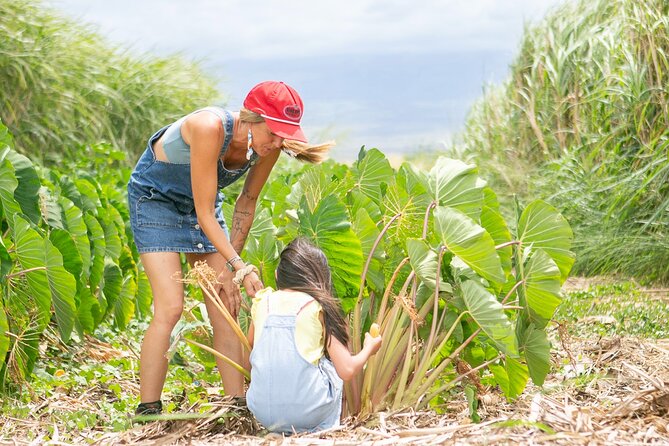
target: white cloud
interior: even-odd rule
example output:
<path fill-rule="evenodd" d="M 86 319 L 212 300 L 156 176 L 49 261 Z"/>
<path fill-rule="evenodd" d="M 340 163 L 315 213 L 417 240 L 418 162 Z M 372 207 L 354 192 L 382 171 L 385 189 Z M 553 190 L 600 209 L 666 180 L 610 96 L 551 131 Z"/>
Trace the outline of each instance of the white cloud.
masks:
<path fill-rule="evenodd" d="M 398 52 L 440 52 L 488 49 L 510 50 L 515 49 L 525 21 L 537 19 L 559 0 L 434 0 L 428 1 L 388 0 L 296 0 L 279 3 L 271 0 L 240 1 L 192 0 L 188 2 L 171 0 L 115 0 L 48 0 L 50 4 L 74 16 L 99 25 L 102 32 L 118 42 L 131 45 L 141 50 L 156 50 L 162 53 L 181 51 L 197 57 L 209 57 L 221 51 L 231 58 L 251 58 L 258 59 L 297 56 L 308 57 L 335 54 Z"/>
<path fill-rule="evenodd" d="M 297 87 L 306 103 L 305 132 L 316 141 L 334 138 L 339 142 L 332 156 L 341 160 L 354 159 L 361 145 L 398 153 L 444 146 L 461 127 L 469 104 L 479 95 L 483 83 L 504 78 L 509 61 L 516 51 L 526 21 L 538 21 L 550 7 L 568 0 L 288 0 L 281 2 L 268 0 L 42 0 L 82 22 L 92 24 L 104 35 L 123 46 L 164 55 L 180 52 L 187 58 L 205 59 L 204 68 L 216 75 L 229 98 L 229 106 L 236 110 L 250 85 L 266 79 L 281 79 Z"/>

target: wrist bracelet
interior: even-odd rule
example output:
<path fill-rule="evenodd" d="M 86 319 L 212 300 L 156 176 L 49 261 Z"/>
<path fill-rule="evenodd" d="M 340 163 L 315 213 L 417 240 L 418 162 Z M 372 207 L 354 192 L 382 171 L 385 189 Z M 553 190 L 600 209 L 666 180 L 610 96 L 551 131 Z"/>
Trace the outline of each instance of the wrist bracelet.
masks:
<path fill-rule="evenodd" d="M 255 265 L 249 264 L 244 267 L 236 271 L 235 276 L 232 280 L 235 285 L 241 286 L 244 279 L 248 274 L 253 273 L 260 274 L 258 269 Z"/>
<path fill-rule="evenodd" d="M 232 272 L 236 271 L 235 270 L 233 264 L 238 261 L 242 261 L 242 258 L 238 255 L 234 257 L 227 261 L 226 260 L 226 265 L 228 269 Z"/>

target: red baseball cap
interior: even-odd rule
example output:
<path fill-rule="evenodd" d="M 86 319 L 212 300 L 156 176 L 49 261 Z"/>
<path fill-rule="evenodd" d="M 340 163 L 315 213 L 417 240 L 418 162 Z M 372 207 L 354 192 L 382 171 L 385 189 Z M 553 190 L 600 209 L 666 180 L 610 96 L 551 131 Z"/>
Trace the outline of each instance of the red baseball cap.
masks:
<path fill-rule="evenodd" d="M 293 88 L 282 82 L 276 81 L 264 81 L 253 87 L 246 97 L 243 104 L 244 108 L 261 115 L 272 133 L 286 139 L 308 142 L 300 126 L 300 122 L 303 112 L 303 103 L 299 95 Z"/>

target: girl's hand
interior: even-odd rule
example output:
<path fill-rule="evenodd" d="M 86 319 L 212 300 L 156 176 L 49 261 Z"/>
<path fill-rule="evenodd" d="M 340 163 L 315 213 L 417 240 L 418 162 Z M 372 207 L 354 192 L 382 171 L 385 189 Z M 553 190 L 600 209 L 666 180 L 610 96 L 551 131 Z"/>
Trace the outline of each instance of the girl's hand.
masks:
<path fill-rule="evenodd" d="M 221 288 L 219 295 L 224 304 L 230 313 L 235 318 L 237 318 L 241 304 L 242 297 L 239 287 L 232 282 L 234 276 L 234 272 L 230 272 L 227 268 L 223 268 L 222 272 L 218 275 L 218 281 L 221 282 Z"/>
<path fill-rule="evenodd" d="M 264 288 L 264 286 L 257 274 L 254 272 L 252 272 L 244 278 L 242 282 L 246 292 L 249 297 L 255 297 L 256 292 Z"/>
<path fill-rule="evenodd" d="M 370 356 L 376 353 L 380 348 L 382 344 L 382 336 L 373 337 L 370 333 L 366 333 L 364 343 L 362 348 L 369 351 Z"/>

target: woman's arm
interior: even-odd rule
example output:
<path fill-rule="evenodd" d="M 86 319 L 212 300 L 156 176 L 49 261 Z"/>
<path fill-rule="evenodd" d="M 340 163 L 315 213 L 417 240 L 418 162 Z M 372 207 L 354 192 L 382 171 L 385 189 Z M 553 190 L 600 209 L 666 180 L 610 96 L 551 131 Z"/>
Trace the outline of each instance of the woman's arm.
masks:
<path fill-rule="evenodd" d="M 281 151 L 277 150 L 260 159 L 255 165 L 250 168 L 242 190 L 236 201 L 232 221 L 230 237 L 233 248 L 239 253 L 242 251 L 247 237 L 252 225 L 255 213 L 257 200 L 260 193 L 270 173 L 278 158 Z M 256 292 L 262 289 L 263 285 L 259 277 L 254 273 L 250 273 L 243 280 L 243 285 L 248 295 L 252 297 L 255 296 Z M 247 265 L 243 261 L 234 263 L 235 268 L 239 269 Z"/>
<path fill-rule="evenodd" d="M 366 333 L 363 348 L 357 355 L 351 355 L 350 350 L 332 335 L 328 347 L 328 352 L 331 359 L 340 378 L 345 381 L 348 381 L 360 372 L 370 356 L 377 352 L 381 346 L 382 341 L 381 337 L 373 337 L 368 333 Z"/>
<path fill-rule="evenodd" d="M 242 190 L 236 201 L 231 225 L 230 240 L 233 247 L 238 253 L 242 251 L 247 237 L 252 225 L 255 213 L 257 200 L 280 154 L 280 150 L 276 150 L 268 155 L 259 159 L 255 165 L 250 168 Z"/>
<path fill-rule="evenodd" d="M 236 257 L 237 253 L 217 219 L 215 213 L 215 204 L 218 192 L 218 163 L 220 155 L 220 149 L 225 137 L 225 131 L 219 117 L 211 113 L 201 112 L 190 116 L 184 122 L 182 129 L 182 135 L 186 143 L 190 145 L 191 181 L 194 203 L 199 225 L 207 237 L 226 261 Z M 226 268 L 219 272 L 220 289 L 217 291 L 234 318 L 237 316 L 241 303 L 241 294 L 239 288 L 232 283 L 233 274 Z M 239 268 L 243 266 L 236 262 L 235 267 Z"/>
<path fill-rule="evenodd" d="M 238 254 L 218 222 L 215 213 L 215 203 L 218 191 L 217 170 L 220 148 L 224 140 L 225 133 L 219 117 L 211 113 L 202 112 L 193 115 L 186 119 L 182 128 L 182 132 L 185 142 L 190 145 L 191 181 L 194 203 L 199 225 L 220 254 L 227 260 L 234 257 Z"/>

